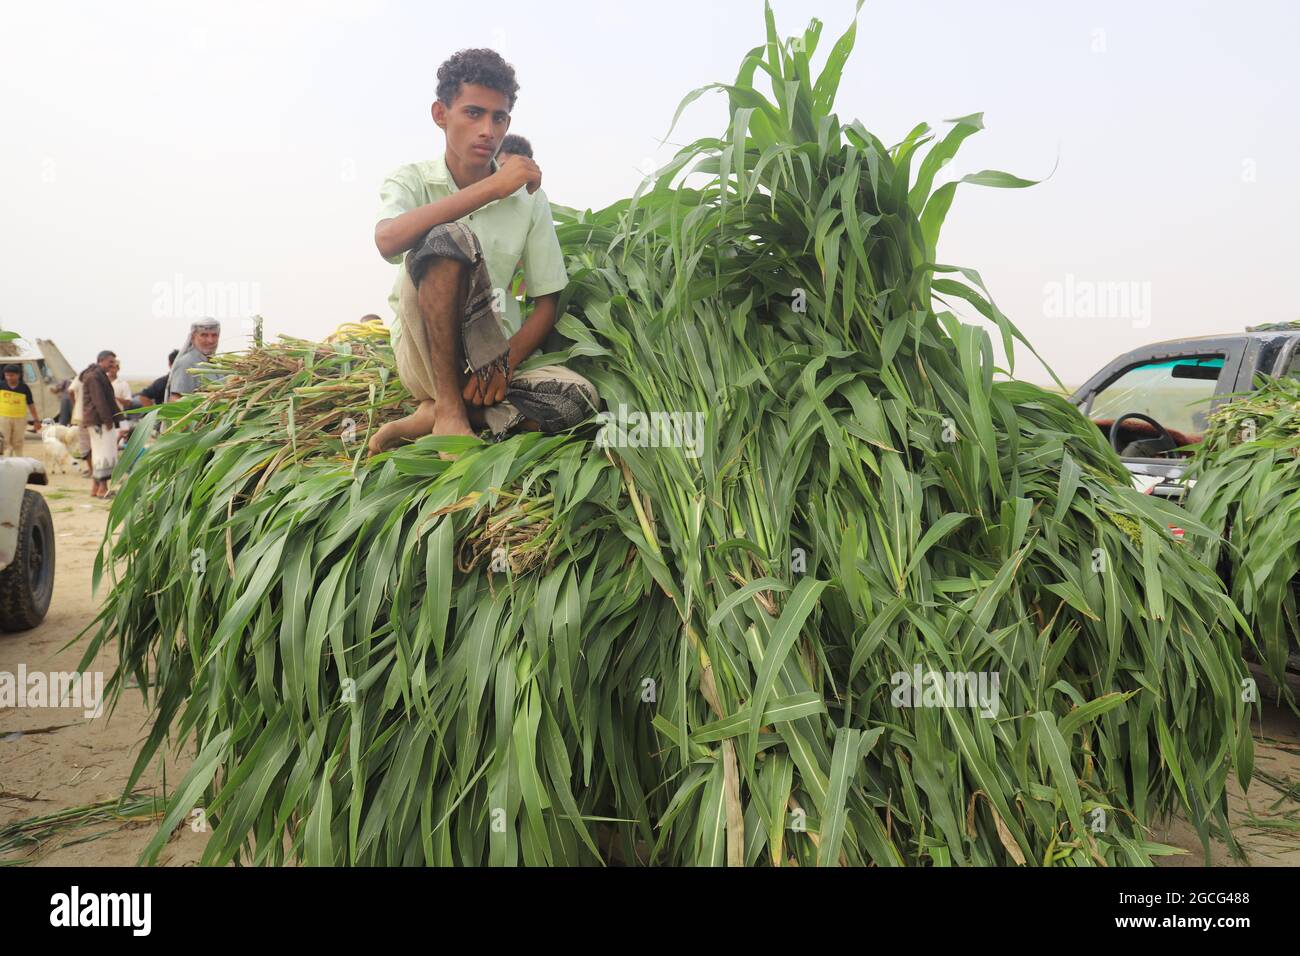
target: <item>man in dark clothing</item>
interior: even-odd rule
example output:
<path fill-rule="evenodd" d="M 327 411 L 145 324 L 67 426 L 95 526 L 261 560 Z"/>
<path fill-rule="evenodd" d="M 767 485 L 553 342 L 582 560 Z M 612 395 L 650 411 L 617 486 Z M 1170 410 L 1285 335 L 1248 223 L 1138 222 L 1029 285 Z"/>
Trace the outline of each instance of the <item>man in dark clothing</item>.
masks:
<path fill-rule="evenodd" d="M 91 437 L 92 479 L 91 496 L 103 498 L 109 495 L 108 484 L 116 463 L 118 427 L 123 419 L 108 373 L 116 358 L 114 351 L 100 351 L 96 362 L 81 373 L 80 378 L 84 392 L 82 422 L 90 429 Z"/>
<path fill-rule="evenodd" d="M 64 426 L 70 426 L 73 412 L 74 402 L 71 391 L 72 380 L 63 380 L 59 384 L 55 394 L 60 398 L 60 408 L 55 420 L 57 424 Z"/>
<path fill-rule="evenodd" d="M 167 398 L 167 384 L 171 369 L 179 352 L 176 348 L 170 352 L 168 359 L 169 372 L 155 380 L 138 394 L 148 399 L 150 404 L 164 404 Z"/>

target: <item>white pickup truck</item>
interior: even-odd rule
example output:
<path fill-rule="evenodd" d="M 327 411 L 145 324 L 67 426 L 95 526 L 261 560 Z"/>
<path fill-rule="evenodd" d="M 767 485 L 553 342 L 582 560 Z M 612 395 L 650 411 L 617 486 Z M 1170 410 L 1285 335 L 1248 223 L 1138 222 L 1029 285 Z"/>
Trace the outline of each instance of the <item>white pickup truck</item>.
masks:
<path fill-rule="evenodd" d="M 51 515 L 43 495 L 25 486 L 47 484 L 43 463 L 33 458 L 0 457 L 0 631 L 15 631 L 33 628 L 42 622 L 49 607 L 53 589 L 55 566 L 55 540 Z"/>
<path fill-rule="evenodd" d="M 19 631 L 37 627 L 45 617 L 52 597 L 55 569 L 55 540 L 51 515 L 44 496 L 26 486 L 48 484 L 43 463 L 35 458 L 23 457 L 0 457 L 0 631 Z M 42 418 L 57 417 L 60 400 L 57 391 L 58 384 L 75 377 L 75 371 L 52 341 L 35 339 L 36 351 L 20 351 L 14 343 L 18 336 L 3 332 L 4 349 L 0 354 L 0 364 L 15 364 L 20 367 L 23 381 L 30 387 L 38 415 Z"/>
<path fill-rule="evenodd" d="M 1252 391 L 1261 379 L 1288 376 L 1300 378 L 1300 323 L 1281 323 L 1250 328 L 1244 332 L 1174 340 L 1152 344 L 1117 357 L 1076 391 L 1071 400 L 1108 437 L 1139 491 L 1180 502 L 1193 482 L 1184 476 L 1190 451 L 1202 440 L 1209 413 L 1231 397 Z M 1291 652 L 1289 669 L 1300 674 L 1300 646 Z M 1300 596 L 1300 577 L 1295 584 Z"/>
<path fill-rule="evenodd" d="M 30 388 L 38 417 L 43 420 L 57 418 L 60 404 L 56 389 L 60 382 L 74 380 L 76 372 L 55 344 L 49 340 L 37 338 L 35 342 L 36 350 L 21 350 L 17 354 L 0 356 L 0 365 L 15 364 L 21 368 L 22 379 Z"/>
<path fill-rule="evenodd" d="M 1183 479 L 1189 447 L 1200 442 L 1208 414 L 1231 396 L 1251 391 L 1259 377 L 1300 376 L 1300 328 L 1285 324 L 1255 327 L 1244 332 L 1180 339 L 1152 344 L 1117 357 L 1076 391 L 1070 400 L 1108 436 L 1139 489 L 1166 498 L 1181 499 L 1185 491 Z"/>

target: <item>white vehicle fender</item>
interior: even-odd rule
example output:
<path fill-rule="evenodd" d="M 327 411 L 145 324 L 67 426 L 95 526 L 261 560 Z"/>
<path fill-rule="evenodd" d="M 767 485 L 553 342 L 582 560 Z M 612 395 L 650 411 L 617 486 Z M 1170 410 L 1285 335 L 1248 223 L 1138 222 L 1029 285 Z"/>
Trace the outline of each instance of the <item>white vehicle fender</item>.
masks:
<path fill-rule="evenodd" d="M 29 483 L 46 485 L 47 479 L 43 465 L 38 459 L 19 457 L 0 458 L 0 569 L 8 566 L 12 561 L 18 546 L 18 536 L 25 486 Z"/>

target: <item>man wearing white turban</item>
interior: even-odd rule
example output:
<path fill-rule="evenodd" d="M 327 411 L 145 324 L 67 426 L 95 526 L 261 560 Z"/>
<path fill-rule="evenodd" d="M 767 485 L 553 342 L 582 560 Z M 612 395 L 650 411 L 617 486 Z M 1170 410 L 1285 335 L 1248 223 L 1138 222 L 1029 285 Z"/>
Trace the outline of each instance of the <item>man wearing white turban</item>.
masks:
<path fill-rule="evenodd" d="M 167 386 L 168 401 L 173 401 L 196 390 L 200 383 L 193 367 L 209 360 L 217 350 L 220 334 L 220 322 L 212 317 L 192 322 L 190 331 L 170 371 Z"/>

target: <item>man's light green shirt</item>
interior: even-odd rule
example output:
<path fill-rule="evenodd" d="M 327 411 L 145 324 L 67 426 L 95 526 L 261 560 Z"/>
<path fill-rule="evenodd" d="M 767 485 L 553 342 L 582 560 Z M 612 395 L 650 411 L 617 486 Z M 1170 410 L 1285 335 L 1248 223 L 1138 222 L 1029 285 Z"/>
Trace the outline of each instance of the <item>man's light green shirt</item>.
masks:
<path fill-rule="evenodd" d="M 476 234 L 482 247 L 493 287 L 505 289 L 503 322 L 508 336 L 517 331 L 521 323 L 519 303 L 508 291 L 518 264 L 522 258 L 526 295 L 536 297 L 563 290 L 568 279 L 548 200 L 541 188 L 530 195 L 522 185 L 515 193 L 503 199 L 490 202 L 460 219 Z M 444 156 L 433 160 L 414 163 L 399 167 L 383 182 L 378 220 L 389 219 L 457 192 L 459 188 L 450 174 Z M 400 273 L 388 299 L 396 316 Z M 394 263 L 403 263 L 404 253 L 388 259 Z"/>

